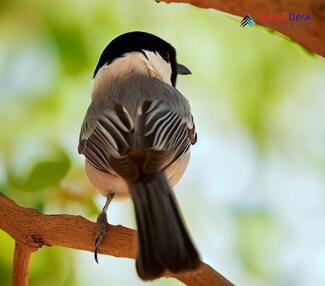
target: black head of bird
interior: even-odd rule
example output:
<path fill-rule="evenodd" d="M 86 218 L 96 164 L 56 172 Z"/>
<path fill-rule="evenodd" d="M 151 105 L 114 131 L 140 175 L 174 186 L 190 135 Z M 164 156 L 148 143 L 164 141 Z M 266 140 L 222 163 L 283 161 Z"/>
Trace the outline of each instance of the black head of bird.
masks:
<path fill-rule="evenodd" d="M 100 57 L 97 65 L 94 72 L 94 78 L 101 67 L 110 65 L 113 61 L 126 55 L 132 53 L 141 53 L 148 61 L 152 60 L 154 55 L 164 61 L 169 65 L 171 70 L 170 77 L 171 84 L 175 87 L 178 74 L 184 75 L 191 74 L 190 70 L 185 66 L 181 64 L 177 63 L 176 56 L 176 52 L 174 47 L 167 42 L 160 38 L 154 35 L 148 33 L 135 31 L 123 34 L 117 37 L 109 43 L 102 53 Z"/>

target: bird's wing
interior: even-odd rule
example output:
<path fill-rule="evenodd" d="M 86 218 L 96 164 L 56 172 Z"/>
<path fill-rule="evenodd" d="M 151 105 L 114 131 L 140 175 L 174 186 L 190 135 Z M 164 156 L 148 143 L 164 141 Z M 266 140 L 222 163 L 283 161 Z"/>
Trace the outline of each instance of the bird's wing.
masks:
<path fill-rule="evenodd" d="M 111 104 L 107 104 L 108 97 L 103 97 L 98 101 L 94 101 L 90 106 L 88 110 L 81 129 L 79 145 L 79 153 L 83 154 L 97 169 L 119 175 L 130 181 L 137 180 L 142 174 L 153 174 L 161 171 L 189 150 L 191 144 L 195 144 L 196 140 L 196 134 L 195 127 L 188 103 L 177 90 L 169 87 L 162 90 L 173 94 L 163 97 L 142 97 L 133 104 L 137 104 L 136 112 L 128 112 L 135 106 L 122 99 L 120 101 L 126 103 L 123 105 L 115 103 Z M 151 92 L 156 93 L 163 89 L 152 87 Z M 168 102 L 174 98 L 178 99 L 173 103 Z M 178 109 L 177 104 L 182 104 Z"/>
<path fill-rule="evenodd" d="M 191 144 L 195 144 L 197 139 L 195 128 L 192 115 L 188 114 L 181 114 L 171 109 L 162 101 L 145 101 L 142 106 L 139 114 L 136 119 L 136 126 L 138 130 L 141 130 L 140 142 L 141 146 L 145 146 L 147 149 L 146 159 L 143 165 L 143 170 L 146 174 L 150 174 L 158 172 L 162 170 L 179 158 L 183 154 L 188 152 Z"/>

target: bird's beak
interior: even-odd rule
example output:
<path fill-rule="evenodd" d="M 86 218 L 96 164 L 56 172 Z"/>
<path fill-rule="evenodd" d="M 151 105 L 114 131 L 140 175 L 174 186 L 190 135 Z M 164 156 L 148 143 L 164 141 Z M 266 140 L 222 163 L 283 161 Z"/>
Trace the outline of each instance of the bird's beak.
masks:
<path fill-rule="evenodd" d="M 181 64 L 177 64 L 177 73 L 183 75 L 185 75 L 192 74 L 190 70 L 185 66 Z"/>

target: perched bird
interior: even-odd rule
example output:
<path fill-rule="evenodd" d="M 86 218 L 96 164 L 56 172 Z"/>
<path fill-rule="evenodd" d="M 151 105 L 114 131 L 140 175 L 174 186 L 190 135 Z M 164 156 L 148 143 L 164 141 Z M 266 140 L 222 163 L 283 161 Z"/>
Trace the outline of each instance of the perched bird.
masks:
<path fill-rule="evenodd" d="M 136 267 L 139 277 L 144 280 L 151 280 L 160 276 L 167 270 L 175 273 L 193 270 L 199 266 L 200 262 L 199 254 L 194 246 L 181 216 L 172 188 L 179 181 L 189 162 L 190 146 L 196 142 L 197 136 L 188 101 L 175 87 L 177 75 L 192 73 L 186 67 L 177 63 L 175 50 L 169 43 L 154 35 L 143 32 L 131 32 L 120 35 L 110 42 L 102 53 L 94 72 L 92 99 L 81 128 L 79 150 L 86 157 L 85 170 L 91 182 L 97 190 L 107 198 L 105 205 L 97 218 L 98 234 L 95 243 L 95 259 L 98 263 L 97 254 L 98 248 L 106 232 L 107 208 L 114 196 L 131 196 L 134 204 L 138 233 L 138 248 Z"/>

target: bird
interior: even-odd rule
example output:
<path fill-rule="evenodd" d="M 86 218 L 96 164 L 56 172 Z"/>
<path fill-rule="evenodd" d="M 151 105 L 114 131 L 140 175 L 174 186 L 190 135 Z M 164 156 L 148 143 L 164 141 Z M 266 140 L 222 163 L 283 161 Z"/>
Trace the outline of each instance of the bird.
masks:
<path fill-rule="evenodd" d="M 177 63 L 175 47 L 156 35 L 139 31 L 134 31 L 119 35 L 108 44 L 101 54 L 93 75 L 93 83 L 90 104 L 81 127 L 78 151 L 85 156 L 85 171 L 92 184 L 107 200 L 96 221 L 98 230 L 94 245 L 94 256 L 98 264 L 98 250 L 106 231 L 108 206 L 114 197 L 124 198 L 131 197 L 134 207 L 137 226 L 137 244 L 136 269 L 139 277 L 143 280 L 153 280 L 159 277 L 166 271 L 177 273 L 192 271 L 198 268 L 201 262 L 199 252 L 194 244 L 180 211 L 173 188 L 183 175 L 189 162 L 191 145 L 196 143 L 197 135 L 193 118 L 188 100 L 176 89 L 177 76 L 191 74 L 190 70 L 184 65 Z"/>

